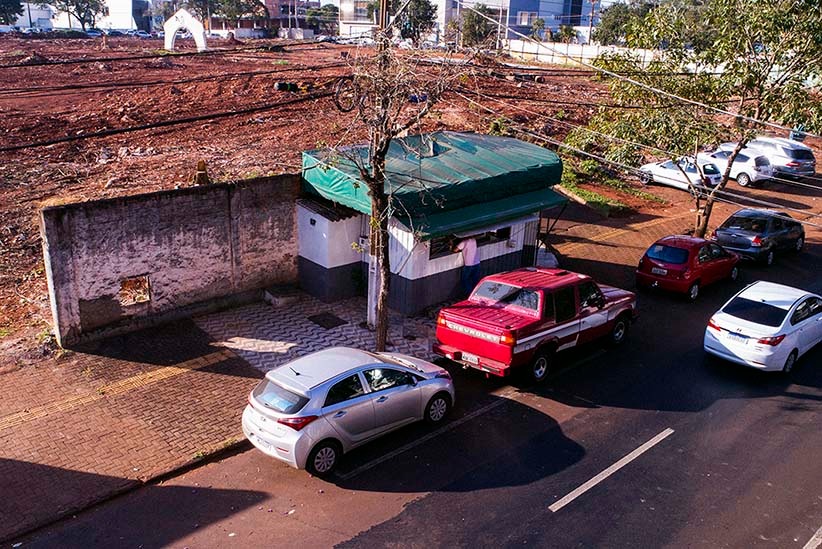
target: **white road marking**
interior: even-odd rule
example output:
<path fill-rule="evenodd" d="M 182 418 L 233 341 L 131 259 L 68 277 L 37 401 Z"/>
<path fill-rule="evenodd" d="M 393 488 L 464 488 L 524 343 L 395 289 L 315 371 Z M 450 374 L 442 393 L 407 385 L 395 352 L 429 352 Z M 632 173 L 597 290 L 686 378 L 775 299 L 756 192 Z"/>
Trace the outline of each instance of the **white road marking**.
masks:
<path fill-rule="evenodd" d="M 820 527 L 802 549 L 816 549 L 822 545 L 822 527 Z"/>
<path fill-rule="evenodd" d="M 673 429 L 668 428 L 663 431 L 606 469 L 556 502 L 549 506 L 549 510 L 556 512 L 613 474 L 651 448 L 675 432 Z"/>
<path fill-rule="evenodd" d="M 445 433 L 450 431 L 475 418 L 488 412 L 509 400 L 516 400 L 520 393 L 517 389 L 510 389 L 500 394 L 490 393 L 501 400 L 495 401 L 468 414 L 412 442 L 400 447 L 353 470 L 344 474 L 337 475 L 340 480 L 348 480 L 367 471 L 380 464 Z M 583 364 L 599 357 L 606 352 L 601 349 L 591 355 L 576 362 L 556 375 L 547 379 L 555 379 Z"/>

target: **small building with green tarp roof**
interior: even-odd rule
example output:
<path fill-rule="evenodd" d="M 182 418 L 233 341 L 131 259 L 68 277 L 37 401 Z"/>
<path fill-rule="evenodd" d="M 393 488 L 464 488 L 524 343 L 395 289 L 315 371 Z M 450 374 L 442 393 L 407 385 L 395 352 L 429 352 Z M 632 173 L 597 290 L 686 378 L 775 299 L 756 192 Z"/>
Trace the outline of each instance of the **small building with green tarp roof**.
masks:
<path fill-rule="evenodd" d="M 510 137 L 445 131 L 393 139 L 386 161 L 386 190 L 391 203 L 390 242 L 391 269 L 393 274 L 389 305 L 399 311 L 410 314 L 455 296 L 459 290 L 460 254 L 451 252 L 451 240 L 471 236 L 477 239 L 483 275 L 532 264 L 537 244 L 538 212 L 565 203 L 566 199 L 550 187 L 560 182 L 562 162 L 553 151 Z M 354 145 L 338 151 L 323 149 L 303 152 L 303 188 L 306 197 L 298 205 L 299 254 L 300 280 L 306 290 L 327 302 L 361 293 L 369 271 L 367 247 L 371 202 L 357 166 L 367 163 L 368 145 Z"/>

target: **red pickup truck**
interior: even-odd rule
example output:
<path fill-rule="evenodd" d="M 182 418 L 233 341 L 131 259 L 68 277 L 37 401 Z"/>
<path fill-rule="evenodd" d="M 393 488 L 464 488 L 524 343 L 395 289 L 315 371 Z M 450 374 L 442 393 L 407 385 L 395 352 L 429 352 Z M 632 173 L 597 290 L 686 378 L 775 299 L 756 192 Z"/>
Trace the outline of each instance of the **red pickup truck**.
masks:
<path fill-rule="evenodd" d="M 533 381 L 542 382 L 551 370 L 554 353 L 606 336 L 611 344 L 620 344 L 625 339 L 629 325 L 637 317 L 635 293 L 596 283 L 589 276 L 560 269 L 525 268 L 489 276 L 481 280 L 468 299 L 441 310 L 437 320 L 436 341 L 432 350 L 439 355 L 492 375 L 508 376 L 514 368 L 527 367 Z"/>

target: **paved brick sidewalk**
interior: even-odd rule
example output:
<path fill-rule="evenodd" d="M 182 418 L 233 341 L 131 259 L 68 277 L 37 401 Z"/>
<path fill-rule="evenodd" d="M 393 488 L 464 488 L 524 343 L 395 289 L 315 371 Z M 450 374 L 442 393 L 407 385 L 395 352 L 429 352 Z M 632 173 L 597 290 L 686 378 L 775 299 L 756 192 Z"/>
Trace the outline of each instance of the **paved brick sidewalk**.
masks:
<path fill-rule="evenodd" d="M 231 352 L 211 345 L 207 337 L 191 320 L 104 341 L 37 367 L 27 367 L 0 376 L 0 540 L 7 539 L 197 460 L 241 438 L 240 417 L 247 395 L 261 374 Z"/>

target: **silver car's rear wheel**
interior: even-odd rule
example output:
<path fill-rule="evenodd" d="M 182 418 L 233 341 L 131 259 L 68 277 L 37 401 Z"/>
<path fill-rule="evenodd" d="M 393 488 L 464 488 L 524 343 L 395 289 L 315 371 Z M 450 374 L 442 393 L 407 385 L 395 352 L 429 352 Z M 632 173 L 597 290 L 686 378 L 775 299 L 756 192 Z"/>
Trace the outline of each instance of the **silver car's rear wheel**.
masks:
<path fill-rule="evenodd" d="M 431 398 L 426 407 L 425 418 L 428 423 L 434 424 L 441 423 L 449 413 L 451 404 L 450 399 L 445 393 L 438 393 Z"/>
<path fill-rule="evenodd" d="M 325 441 L 314 447 L 309 454 L 306 464 L 306 469 L 313 475 L 323 478 L 327 477 L 333 472 L 337 465 L 342 452 L 339 444 L 333 441 Z"/>
<path fill-rule="evenodd" d="M 750 184 L 751 180 L 749 176 L 748 175 L 744 173 L 740 173 L 737 177 L 737 183 L 742 187 L 746 187 Z"/>

